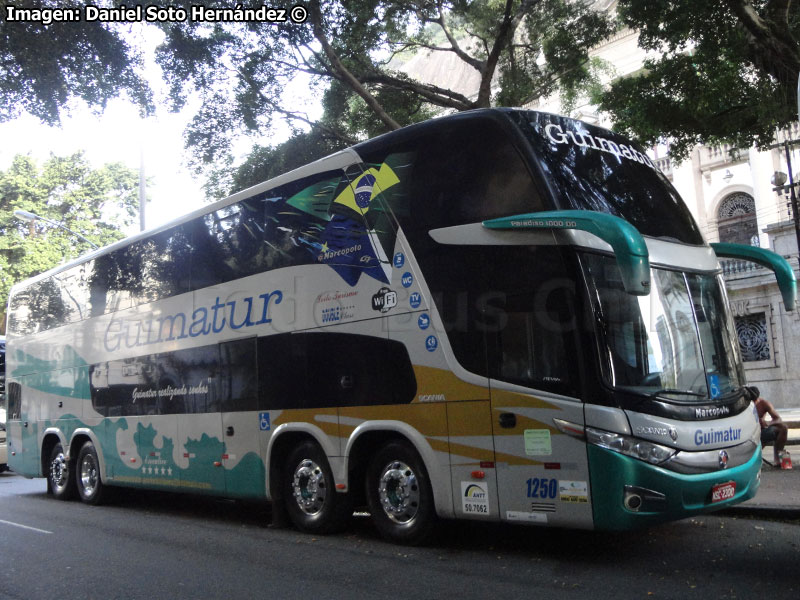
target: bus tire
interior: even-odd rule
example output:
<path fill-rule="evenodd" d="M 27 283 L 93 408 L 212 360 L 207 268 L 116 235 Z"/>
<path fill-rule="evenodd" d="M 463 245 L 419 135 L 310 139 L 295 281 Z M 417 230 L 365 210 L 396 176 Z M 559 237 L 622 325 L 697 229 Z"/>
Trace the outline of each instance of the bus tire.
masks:
<path fill-rule="evenodd" d="M 58 442 L 51 451 L 47 474 L 48 490 L 56 499 L 63 500 L 69 500 L 73 498 L 75 494 L 75 480 L 65 455 L 63 446 Z"/>
<path fill-rule="evenodd" d="M 353 513 L 352 501 L 349 494 L 336 493 L 333 475 L 325 454 L 317 444 L 311 441 L 306 441 L 295 447 L 289 454 L 283 472 L 287 512 L 292 523 L 301 531 L 314 534 L 326 534 L 344 529 Z"/>
<path fill-rule="evenodd" d="M 430 480 L 421 458 L 414 448 L 406 441 L 393 441 L 385 445 L 377 452 L 369 463 L 366 479 L 368 504 L 372 519 L 380 534 L 389 541 L 409 545 L 420 545 L 429 540 L 436 530 L 436 514 Z"/>
<path fill-rule="evenodd" d="M 77 491 L 80 498 L 83 502 L 92 505 L 97 505 L 102 503 L 106 494 L 106 486 L 101 482 L 99 461 L 96 449 L 91 441 L 86 441 L 79 451 L 76 467 L 76 474 L 75 478 Z"/>

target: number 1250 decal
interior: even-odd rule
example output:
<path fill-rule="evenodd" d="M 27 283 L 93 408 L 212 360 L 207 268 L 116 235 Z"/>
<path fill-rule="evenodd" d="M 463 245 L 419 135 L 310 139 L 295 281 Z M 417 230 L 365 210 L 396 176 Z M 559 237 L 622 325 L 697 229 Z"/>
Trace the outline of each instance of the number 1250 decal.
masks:
<path fill-rule="evenodd" d="M 527 480 L 527 498 L 555 499 L 558 492 L 558 481 L 554 478 L 531 478 Z"/>

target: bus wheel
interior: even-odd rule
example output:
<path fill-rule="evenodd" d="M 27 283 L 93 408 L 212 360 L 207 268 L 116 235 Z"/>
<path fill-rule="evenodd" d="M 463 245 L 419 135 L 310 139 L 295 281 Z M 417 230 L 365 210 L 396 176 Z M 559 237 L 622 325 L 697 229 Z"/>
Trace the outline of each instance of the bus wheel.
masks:
<path fill-rule="evenodd" d="M 286 508 L 292 523 L 300 530 L 308 533 L 323 534 L 343 529 L 352 515 L 352 507 L 350 495 L 337 493 L 334 486 L 333 474 L 326 457 L 320 447 L 314 442 L 306 441 L 292 450 L 288 457 L 284 471 L 286 495 Z"/>
<path fill-rule="evenodd" d="M 371 515 L 376 527 L 383 537 L 393 542 L 412 545 L 423 544 L 435 531 L 436 517 L 430 481 L 423 463 L 415 449 L 406 442 L 396 441 L 387 444 L 379 450 L 370 462 L 367 473 L 367 499 Z"/>
<path fill-rule="evenodd" d="M 74 497 L 75 489 L 75 483 L 65 456 L 63 446 L 58 442 L 52 450 L 48 467 L 48 491 L 52 493 L 55 498 L 62 500 L 68 500 Z"/>
<path fill-rule="evenodd" d="M 100 475 L 99 461 L 95 447 L 91 441 L 86 441 L 78 454 L 76 478 L 76 487 L 81 500 L 88 504 L 96 505 L 101 503 L 105 495 L 105 487 L 101 480 Z"/>

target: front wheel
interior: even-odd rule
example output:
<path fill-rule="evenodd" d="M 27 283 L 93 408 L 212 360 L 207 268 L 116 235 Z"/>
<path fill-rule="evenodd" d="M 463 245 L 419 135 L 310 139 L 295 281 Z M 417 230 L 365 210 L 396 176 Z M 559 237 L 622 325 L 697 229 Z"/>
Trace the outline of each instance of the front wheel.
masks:
<path fill-rule="evenodd" d="M 313 442 L 307 440 L 292 450 L 288 457 L 284 470 L 284 482 L 286 493 L 286 508 L 292 523 L 301 531 L 316 534 L 325 534 L 344 529 L 353 511 L 350 495 L 336 493 L 332 471 L 325 455 L 319 446 Z"/>
<path fill-rule="evenodd" d="M 77 490 L 81 500 L 87 504 L 96 505 L 101 504 L 105 496 L 106 488 L 102 482 L 100 476 L 99 462 L 97 452 L 92 442 L 87 440 L 82 447 L 78 455 L 77 465 L 76 482 Z"/>
<path fill-rule="evenodd" d="M 53 448 L 50 455 L 47 478 L 48 484 L 48 491 L 56 498 L 62 500 L 68 500 L 74 497 L 75 491 L 75 481 L 61 444 L 57 443 Z"/>
<path fill-rule="evenodd" d="M 378 451 L 369 464 L 367 475 L 367 499 L 371 515 L 376 527 L 384 538 L 396 543 L 416 545 L 426 542 L 435 531 L 436 515 L 429 477 L 420 456 L 410 444 L 400 441 L 395 441 L 387 444 Z"/>

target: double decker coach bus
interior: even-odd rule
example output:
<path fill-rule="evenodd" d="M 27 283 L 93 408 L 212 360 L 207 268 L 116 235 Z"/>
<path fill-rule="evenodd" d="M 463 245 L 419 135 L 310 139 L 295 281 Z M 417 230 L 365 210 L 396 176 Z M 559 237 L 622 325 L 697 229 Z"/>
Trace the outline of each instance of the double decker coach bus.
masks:
<path fill-rule="evenodd" d="M 461 518 L 604 530 L 626 529 L 715 510 L 750 498 L 756 493 L 761 463 L 758 420 L 743 390 L 745 378 L 717 257 L 744 257 L 775 269 L 787 310 L 794 308 L 795 276 L 782 258 L 761 249 L 707 243 L 675 189 L 637 146 L 609 131 L 556 115 L 496 108 L 444 117 L 381 136 L 209 205 L 169 225 L 128 238 L 12 288 L 7 326 L 10 465 L 18 474 L 46 477 L 53 496 L 100 503 L 111 486 L 133 486 L 272 501 L 274 518 L 315 534 L 343 527 L 356 506 L 367 505 L 379 533 L 396 542 L 421 543 L 437 518 Z"/>

